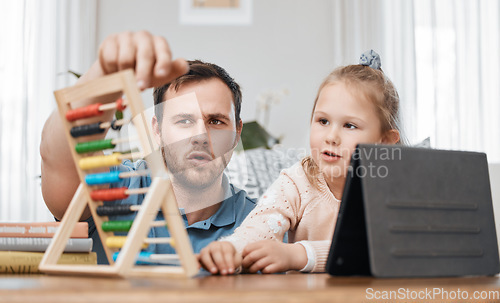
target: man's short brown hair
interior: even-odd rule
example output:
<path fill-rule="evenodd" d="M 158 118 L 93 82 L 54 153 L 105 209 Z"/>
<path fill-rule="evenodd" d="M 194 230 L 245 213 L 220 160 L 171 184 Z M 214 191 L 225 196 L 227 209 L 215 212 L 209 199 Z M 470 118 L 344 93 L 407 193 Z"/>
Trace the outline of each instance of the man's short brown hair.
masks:
<path fill-rule="evenodd" d="M 171 86 L 176 91 L 184 84 L 199 82 L 204 80 L 213 79 L 218 79 L 225 83 L 232 93 L 235 110 L 235 116 L 236 128 L 240 128 L 240 117 L 242 97 L 240 86 L 234 80 L 223 68 L 215 64 L 204 62 L 200 60 L 194 60 L 192 61 L 187 61 L 190 69 L 188 73 L 177 78 L 171 82 L 160 87 L 156 87 L 153 94 L 154 98 L 155 111 L 155 115 L 159 123 L 161 123 L 163 115 L 163 108 L 162 104 L 164 101 L 165 94 Z"/>

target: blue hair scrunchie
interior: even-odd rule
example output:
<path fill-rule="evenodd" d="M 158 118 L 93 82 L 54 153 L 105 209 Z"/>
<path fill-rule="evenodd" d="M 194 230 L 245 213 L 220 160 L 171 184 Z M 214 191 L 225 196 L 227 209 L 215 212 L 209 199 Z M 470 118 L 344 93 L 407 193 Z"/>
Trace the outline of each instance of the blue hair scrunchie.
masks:
<path fill-rule="evenodd" d="M 361 56 L 359 62 L 359 64 L 366 66 L 368 66 L 374 69 L 379 70 L 381 69 L 381 64 L 380 57 L 375 51 L 371 50 L 364 52 Z"/>

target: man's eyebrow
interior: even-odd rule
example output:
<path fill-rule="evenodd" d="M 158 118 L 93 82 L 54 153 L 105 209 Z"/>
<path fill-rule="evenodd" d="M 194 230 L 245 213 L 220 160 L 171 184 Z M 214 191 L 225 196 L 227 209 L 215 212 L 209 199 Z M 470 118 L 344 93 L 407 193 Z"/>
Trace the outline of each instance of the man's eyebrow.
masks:
<path fill-rule="evenodd" d="M 213 114 L 208 114 L 204 115 L 204 118 L 207 119 L 211 120 L 214 119 L 229 121 L 230 121 L 229 115 L 228 117 L 227 115 L 220 113 L 215 113 Z"/>
<path fill-rule="evenodd" d="M 192 114 L 184 113 L 180 113 L 175 115 L 174 115 L 170 117 L 171 120 L 182 119 L 193 119 L 193 115 Z"/>

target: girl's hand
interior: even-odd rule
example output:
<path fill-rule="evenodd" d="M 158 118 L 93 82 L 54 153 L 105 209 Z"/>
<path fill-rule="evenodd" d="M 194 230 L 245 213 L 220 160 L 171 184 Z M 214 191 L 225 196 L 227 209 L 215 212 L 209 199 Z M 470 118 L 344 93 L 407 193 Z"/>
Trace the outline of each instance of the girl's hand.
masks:
<path fill-rule="evenodd" d="M 234 274 L 236 268 L 240 267 L 241 263 L 241 255 L 237 253 L 235 248 L 230 242 L 224 241 L 217 241 L 213 242 L 201 250 L 198 256 L 198 260 L 201 266 L 211 273 L 214 274 L 220 273 L 221 275 Z"/>
<path fill-rule="evenodd" d="M 244 249 L 242 255 L 242 265 L 245 270 L 251 273 L 255 273 L 259 271 L 267 274 L 287 271 L 292 270 L 301 270 L 307 263 L 307 256 L 305 248 L 300 244 L 288 244 L 273 240 L 264 240 L 248 244 Z"/>

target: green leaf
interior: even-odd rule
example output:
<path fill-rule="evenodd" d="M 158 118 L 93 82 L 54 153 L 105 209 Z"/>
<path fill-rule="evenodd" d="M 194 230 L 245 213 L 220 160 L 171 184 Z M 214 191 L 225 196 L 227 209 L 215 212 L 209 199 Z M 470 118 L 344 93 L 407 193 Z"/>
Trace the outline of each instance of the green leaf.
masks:
<path fill-rule="evenodd" d="M 255 148 L 264 148 L 269 149 L 280 141 L 278 138 L 274 137 L 267 132 L 259 123 L 255 121 L 251 121 L 243 124 L 243 127 L 241 135 L 241 139 L 243 144 L 243 149 L 247 150 Z"/>
<path fill-rule="evenodd" d="M 68 70 L 68 74 L 69 73 L 73 74 L 76 78 L 79 78 L 83 75 L 70 70 Z"/>

